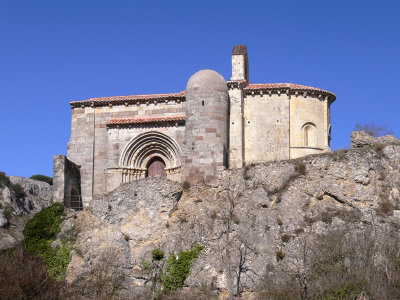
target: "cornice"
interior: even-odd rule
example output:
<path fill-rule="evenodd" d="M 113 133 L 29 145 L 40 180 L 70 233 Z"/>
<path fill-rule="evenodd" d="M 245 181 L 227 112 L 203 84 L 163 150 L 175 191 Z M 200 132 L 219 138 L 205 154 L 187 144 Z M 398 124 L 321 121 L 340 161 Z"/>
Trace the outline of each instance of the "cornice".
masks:
<path fill-rule="evenodd" d="M 114 105 L 123 105 L 127 106 L 131 105 L 150 104 L 156 104 L 167 103 L 171 101 L 178 103 L 185 102 L 185 91 L 178 93 L 159 94 L 139 95 L 123 96 L 107 97 L 93 98 L 85 100 L 73 101 L 70 102 L 71 108 L 97 107 L 101 107 L 108 106 L 112 107 Z"/>

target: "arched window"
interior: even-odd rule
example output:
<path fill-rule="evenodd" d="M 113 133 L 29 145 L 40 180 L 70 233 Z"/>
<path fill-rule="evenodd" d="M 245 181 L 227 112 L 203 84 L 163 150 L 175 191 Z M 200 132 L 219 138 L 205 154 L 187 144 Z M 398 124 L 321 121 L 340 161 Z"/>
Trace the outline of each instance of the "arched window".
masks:
<path fill-rule="evenodd" d="M 303 146 L 308 147 L 315 147 L 317 146 L 316 129 L 315 125 L 312 123 L 306 123 L 303 127 L 302 131 L 303 133 Z"/>

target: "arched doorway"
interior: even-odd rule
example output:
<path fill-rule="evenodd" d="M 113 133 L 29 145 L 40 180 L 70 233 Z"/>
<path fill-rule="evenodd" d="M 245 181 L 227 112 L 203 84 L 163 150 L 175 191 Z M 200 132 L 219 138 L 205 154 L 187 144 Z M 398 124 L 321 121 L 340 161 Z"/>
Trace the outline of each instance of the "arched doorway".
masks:
<path fill-rule="evenodd" d="M 147 168 L 147 177 L 161 176 L 166 177 L 166 172 L 165 167 L 166 167 L 165 163 L 161 158 L 156 156 L 157 157 L 153 157 L 148 163 Z"/>

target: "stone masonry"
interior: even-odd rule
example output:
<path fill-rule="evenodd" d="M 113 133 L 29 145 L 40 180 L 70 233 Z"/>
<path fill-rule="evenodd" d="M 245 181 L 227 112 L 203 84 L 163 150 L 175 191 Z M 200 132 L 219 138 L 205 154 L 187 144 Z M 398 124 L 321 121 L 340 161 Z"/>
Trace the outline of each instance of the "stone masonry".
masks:
<path fill-rule="evenodd" d="M 177 93 L 105 97 L 71 102 L 72 113 L 71 136 L 68 145 L 68 160 L 80 167 L 80 193 L 84 205 L 88 205 L 94 195 L 113 190 L 122 183 L 150 176 L 165 176 L 169 179 L 180 182 L 187 181 L 194 183 L 200 182 L 215 183 L 222 170 L 240 168 L 247 165 L 274 160 L 289 159 L 329 151 L 331 126 L 330 121 L 330 106 L 336 98 L 331 92 L 317 88 L 291 83 L 278 83 L 252 84 L 249 80 L 249 63 L 246 45 L 234 46 L 232 53 L 232 76 L 230 81 L 225 82 L 221 75 L 211 70 L 203 70 L 192 76 L 188 83 L 186 91 Z M 61 195 L 55 193 L 55 201 L 61 201 Z M 195 81 L 196 77 L 204 79 Z"/>

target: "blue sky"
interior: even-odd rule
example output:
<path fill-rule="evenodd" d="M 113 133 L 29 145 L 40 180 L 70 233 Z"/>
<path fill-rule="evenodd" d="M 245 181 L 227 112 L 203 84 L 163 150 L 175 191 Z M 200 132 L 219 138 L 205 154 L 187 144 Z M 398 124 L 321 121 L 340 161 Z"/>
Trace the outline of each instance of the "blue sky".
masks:
<path fill-rule="evenodd" d="M 216 70 L 229 80 L 231 75 L 230 55 L 234 44 L 247 44 L 250 63 L 250 82 L 255 83 L 288 82 L 313 86 L 329 90 L 338 96 L 332 107 L 332 149 L 349 148 L 351 132 L 356 123 L 374 122 L 381 125 L 387 125 L 398 137 L 400 125 L 398 96 L 400 57 L 400 33 L 400 1 L 352 1 L 348 0 L 290 1 L 98 1 L 36 1 L 0 0 L 0 86 L 2 107 L 0 111 L 0 170 L 10 175 L 30 176 L 34 174 L 52 175 L 52 155 L 65 154 L 70 132 L 70 101 L 94 97 L 183 91 L 190 75 L 201 69 L 208 68 Z"/>

